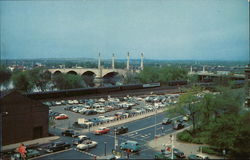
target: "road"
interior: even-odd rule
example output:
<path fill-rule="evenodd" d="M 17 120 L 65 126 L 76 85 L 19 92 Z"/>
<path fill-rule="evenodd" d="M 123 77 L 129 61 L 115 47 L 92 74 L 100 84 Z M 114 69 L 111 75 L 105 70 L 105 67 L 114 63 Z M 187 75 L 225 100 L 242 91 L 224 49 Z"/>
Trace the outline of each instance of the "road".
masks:
<path fill-rule="evenodd" d="M 166 113 L 164 112 L 153 116 L 149 117 L 135 121 L 123 124 L 129 128 L 129 132 L 125 134 L 117 136 L 119 146 L 123 142 L 127 140 L 131 140 L 139 142 L 143 149 L 138 153 L 134 153 L 130 155 L 130 159 L 153 159 L 156 151 L 145 144 L 154 139 L 155 135 L 159 135 L 163 133 L 170 133 L 174 132 L 171 125 L 162 125 L 161 123 L 162 119 L 166 117 Z M 75 150 L 75 147 L 69 150 L 58 153 L 53 153 L 47 156 L 36 158 L 37 159 L 91 159 L 95 156 L 103 156 L 105 153 L 105 141 L 106 143 L 106 154 L 111 155 L 114 148 L 114 138 L 113 127 L 110 133 L 103 135 L 95 135 L 92 133 L 85 134 L 93 140 L 99 142 L 96 148 L 89 149 L 88 151 L 79 151 Z M 59 139 L 67 142 L 72 143 L 72 137 L 62 137 Z M 61 130 L 57 129 L 52 129 L 51 132 L 57 135 L 60 135 Z M 126 152 L 121 151 L 122 155 L 122 158 L 126 158 L 127 156 Z M 165 143 L 167 143 L 167 139 L 166 141 Z"/>

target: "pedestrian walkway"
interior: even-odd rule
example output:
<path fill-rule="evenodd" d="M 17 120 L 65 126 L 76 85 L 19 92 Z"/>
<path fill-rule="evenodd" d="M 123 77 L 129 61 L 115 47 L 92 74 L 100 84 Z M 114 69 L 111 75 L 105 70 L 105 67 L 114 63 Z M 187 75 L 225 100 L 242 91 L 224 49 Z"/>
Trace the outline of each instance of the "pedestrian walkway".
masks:
<path fill-rule="evenodd" d="M 59 136 L 52 136 L 50 137 L 46 137 L 33 140 L 21 142 L 14 144 L 6 145 L 2 147 L 3 152 L 4 151 L 7 151 L 15 149 L 22 143 L 26 146 L 39 145 L 50 143 L 52 141 L 56 140 L 60 138 Z"/>
<path fill-rule="evenodd" d="M 184 130 L 188 128 L 185 128 L 183 129 L 173 133 L 172 134 L 174 136 L 174 140 L 173 144 L 175 148 L 177 148 L 183 152 L 187 156 L 191 154 L 196 154 L 200 153 L 199 151 L 199 147 L 205 145 L 189 143 L 178 141 L 176 138 L 176 134 L 183 131 Z M 148 142 L 147 144 L 149 147 L 154 148 L 155 151 L 158 152 L 162 149 L 167 145 L 171 145 L 171 141 L 170 136 L 171 134 L 167 134 L 163 136 L 162 136 Z M 203 153 L 202 154 L 207 156 L 211 159 L 223 159 L 223 157 L 216 156 Z"/>

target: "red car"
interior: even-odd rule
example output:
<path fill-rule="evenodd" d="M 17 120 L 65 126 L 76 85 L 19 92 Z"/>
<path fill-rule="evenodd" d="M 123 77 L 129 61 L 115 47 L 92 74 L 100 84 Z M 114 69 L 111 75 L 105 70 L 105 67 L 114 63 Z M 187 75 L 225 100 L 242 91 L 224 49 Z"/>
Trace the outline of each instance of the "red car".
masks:
<path fill-rule="evenodd" d="M 94 131 L 94 134 L 99 135 L 108 133 L 111 129 L 110 129 L 106 127 L 102 127 L 98 128 L 98 129 Z"/>
<path fill-rule="evenodd" d="M 70 118 L 65 114 L 61 114 L 55 117 L 56 120 L 66 119 Z"/>

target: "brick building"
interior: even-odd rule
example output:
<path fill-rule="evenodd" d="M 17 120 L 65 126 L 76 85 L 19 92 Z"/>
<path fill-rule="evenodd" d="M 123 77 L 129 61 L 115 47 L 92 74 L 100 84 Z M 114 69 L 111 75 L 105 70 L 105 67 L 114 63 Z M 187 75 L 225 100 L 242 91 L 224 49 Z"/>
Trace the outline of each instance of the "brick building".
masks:
<path fill-rule="evenodd" d="M 7 93 L 1 93 L 0 102 L 1 121 L 2 135 L 1 133 L 2 139 L 2 145 L 6 145 L 25 141 L 34 139 L 48 136 L 48 120 L 49 122 L 48 116 L 49 108 L 38 101 L 29 98 L 19 92 L 14 90 Z"/>

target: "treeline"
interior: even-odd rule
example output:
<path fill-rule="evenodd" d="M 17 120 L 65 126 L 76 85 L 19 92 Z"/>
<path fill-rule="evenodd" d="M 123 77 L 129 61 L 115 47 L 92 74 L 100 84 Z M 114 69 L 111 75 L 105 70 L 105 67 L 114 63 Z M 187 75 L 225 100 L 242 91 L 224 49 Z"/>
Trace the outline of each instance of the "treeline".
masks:
<path fill-rule="evenodd" d="M 35 68 L 31 70 L 21 71 L 17 71 L 11 72 L 7 69 L 2 67 L 0 71 L 1 82 L 0 84 L 3 85 L 11 80 L 13 82 L 14 88 L 22 92 L 44 91 L 48 91 L 56 89 L 62 90 L 64 89 L 83 88 L 87 86 L 85 82 L 82 78 L 82 77 L 78 75 L 66 74 L 61 74 L 52 76 L 51 73 L 44 68 Z"/>
<path fill-rule="evenodd" d="M 182 80 L 187 80 L 189 79 L 188 72 L 187 70 L 179 67 L 171 67 L 165 66 L 163 67 L 145 67 L 144 70 L 139 73 L 135 74 L 127 74 L 129 75 L 125 77 L 125 82 L 129 84 L 136 83 L 144 83 L 159 82 L 163 85 L 167 85 L 169 81 Z M 194 77 L 193 78 L 194 80 Z"/>
<path fill-rule="evenodd" d="M 93 81 L 94 77 L 88 76 L 84 76 L 68 74 L 60 74 L 52 76 L 50 72 L 48 72 L 46 68 L 35 68 L 30 70 L 22 71 L 17 71 L 11 72 L 5 68 L 1 68 L 0 73 L 1 81 L 5 81 L 12 80 L 15 88 L 23 92 L 31 92 L 35 90 L 40 91 L 45 91 L 57 89 L 59 90 L 79 88 L 92 87 L 95 85 Z M 120 85 L 121 84 L 135 84 L 142 83 L 161 82 L 163 85 L 168 83 L 168 81 L 177 80 L 184 80 L 188 77 L 186 70 L 178 67 L 161 67 L 163 68 L 155 67 L 147 67 L 139 73 L 130 72 L 122 79 L 120 75 L 110 78 L 114 80 L 107 80 L 103 82 L 107 82 L 111 81 L 114 85 L 116 83 L 112 81 L 118 81 Z"/>
<path fill-rule="evenodd" d="M 244 89 L 234 89 L 221 87 L 216 90 L 218 90 L 217 94 L 213 93 L 206 93 L 200 94 L 202 89 L 198 88 L 194 88 L 187 90 L 186 94 L 181 95 L 178 106 L 174 109 L 169 112 L 173 115 L 178 114 L 187 115 L 188 113 L 192 125 L 191 129 L 185 131 L 177 134 L 177 138 L 183 141 L 201 144 L 208 144 L 212 146 L 209 153 L 214 152 L 221 156 L 224 149 L 228 157 L 233 158 L 243 158 L 250 157 L 250 129 L 249 125 L 250 119 L 250 113 L 247 109 L 243 107 L 244 102 L 244 98 L 245 93 Z"/>

